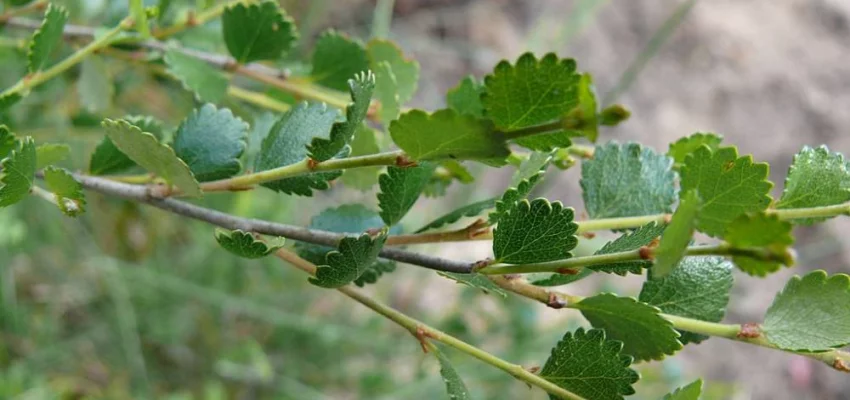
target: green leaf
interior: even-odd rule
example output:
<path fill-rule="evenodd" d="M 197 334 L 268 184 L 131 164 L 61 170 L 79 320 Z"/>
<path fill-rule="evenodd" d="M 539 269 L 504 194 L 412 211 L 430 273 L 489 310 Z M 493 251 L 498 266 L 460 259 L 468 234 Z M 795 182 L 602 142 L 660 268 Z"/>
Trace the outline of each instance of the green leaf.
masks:
<path fill-rule="evenodd" d="M 301 162 L 307 158 L 309 153 L 306 146 L 316 137 L 327 137 L 338 115 L 338 111 L 328 108 L 324 103 L 299 103 L 277 121 L 263 142 L 261 151 L 255 162 L 255 171 L 262 171 L 285 166 Z M 315 173 L 264 183 L 262 185 L 275 191 L 304 196 L 312 196 L 312 189 L 325 190 L 329 188 L 329 181 L 336 179 L 343 173 L 339 171 Z"/>
<path fill-rule="evenodd" d="M 317 137 L 308 145 L 309 157 L 317 161 L 325 161 L 334 157 L 350 143 L 355 132 L 361 125 L 366 118 L 375 84 L 375 78 L 371 71 L 357 74 L 354 78 L 348 81 L 352 102 L 346 108 L 346 117 L 345 121 L 334 123 L 328 139 Z"/>
<path fill-rule="evenodd" d="M 596 146 L 593 158 L 582 162 L 582 177 L 580 182 L 587 211 L 591 218 L 611 218 L 669 213 L 676 198 L 675 181 L 676 175 L 672 168 L 672 159 L 633 142 L 622 144 L 611 142 Z"/>
<path fill-rule="evenodd" d="M 226 8 L 222 16 L 222 27 L 224 40 L 229 53 L 240 63 L 245 63 L 262 60 L 276 61 L 286 52 L 290 50 L 298 39 L 298 33 L 294 21 L 273 1 L 264 1 L 257 4 L 248 5 L 241 3 L 235 4 Z"/>
<path fill-rule="evenodd" d="M 589 73 L 583 73 L 579 81 L 577 91 L 579 100 L 579 104 L 568 114 L 568 118 L 565 125 L 569 126 L 573 126 L 576 133 L 587 138 L 590 142 L 596 142 L 598 138 L 599 119 L 597 97 L 595 87 L 593 84 L 592 77 Z"/>
<path fill-rule="evenodd" d="M 380 191 L 377 195 L 380 209 L 380 215 L 387 226 L 392 226 L 398 223 L 412 207 L 421 194 L 425 186 L 434 172 L 436 165 L 431 163 L 423 163 L 414 167 L 401 167 L 391 166 L 387 168 L 387 172 L 379 177 Z"/>
<path fill-rule="evenodd" d="M 313 229 L 350 234 L 358 234 L 368 230 L 382 227 L 383 223 L 378 213 L 359 204 L 350 204 L 328 209 L 313 217 L 309 226 Z M 353 282 L 359 286 L 376 282 L 381 275 L 395 270 L 395 263 L 391 261 L 378 260 L 364 270 L 364 272 Z M 330 247 L 317 245 L 297 241 L 295 246 L 300 256 L 317 265 L 324 263 L 326 254 L 334 249 Z M 398 227 L 390 228 L 390 233 L 394 234 L 401 233 Z"/>
<path fill-rule="evenodd" d="M 238 256 L 251 259 L 262 258 L 283 247 L 284 243 L 284 238 L 278 237 L 273 240 L 269 241 L 258 240 L 252 233 L 239 230 L 234 230 L 216 229 L 214 234 L 217 242 L 226 250 Z"/>
<path fill-rule="evenodd" d="M 387 232 L 385 230 L 374 237 L 365 233 L 356 238 L 352 237 L 343 238 L 338 244 L 338 251 L 331 251 L 326 256 L 326 265 L 319 265 L 315 277 L 308 280 L 315 285 L 327 288 L 339 288 L 356 280 L 365 272 L 374 265 L 387 237 Z"/>
<path fill-rule="evenodd" d="M 0 96 L 0 112 L 1 112 L 9 108 L 23 98 L 22 94 L 16 93 L 11 93 Z"/>
<path fill-rule="evenodd" d="M 605 244 L 602 248 L 593 254 L 598 255 L 637 250 L 644 246 L 648 245 L 665 231 L 665 226 L 652 222 L 643 226 L 632 232 L 628 232 L 614 240 Z M 624 277 L 628 273 L 642 275 L 642 269 L 652 267 L 652 261 L 648 260 L 636 260 L 630 261 L 589 266 L 590 270 L 616 274 Z"/>
<path fill-rule="evenodd" d="M 701 379 L 698 379 L 693 382 L 683 387 L 678 388 L 673 392 L 664 396 L 663 400 L 698 400 L 702 392 L 702 387 L 703 383 Z"/>
<path fill-rule="evenodd" d="M 680 334 L 673 328 L 671 323 L 659 315 L 660 311 L 657 307 L 646 304 L 629 297 L 618 297 L 610 293 L 606 293 L 587 298 L 574 305 L 595 328 L 604 329 L 609 338 L 624 342 L 623 352 L 643 361 L 653 359 L 658 361 L 666 355 L 671 355 L 682 348 L 682 344 L 678 340 Z"/>
<path fill-rule="evenodd" d="M 6 157 L 10 152 L 16 148 L 16 138 L 13 132 L 5 125 L 0 124 L 0 160 Z"/>
<path fill-rule="evenodd" d="M 760 248 L 767 249 L 771 255 L 760 258 L 754 258 L 743 255 L 736 255 L 732 258 L 734 263 L 743 271 L 751 275 L 760 276 L 765 276 L 769 273 L 776 272 L 782 264 L 793 265 L 793 256 L 791 246 L 794 242 L 794 238 L 791 232 L 793 227 L 789 221 L 780 221 L 776 215 L 766 215 L 762 213 L 742 215 L 730 223 L 725 238 L 729 245 L 740 248 Z"/>
<path fill-rule="evenodd" d="M 233 115 L 229 108 L 217 109 L 213 104 L 205 104 L 200 109 L 196 109 L 180 124 L 175 135 L 173 146 L 175 152 L 179 158 L 186 162 L 195 177 L 199 182 L 203 182 L 226 178 L 236 175 L 242 168 L 240 158 L 245 150 L 248 124 Z"/>
<path fill-rule="evenodd" d="M 784 191 L 779 201 L 776 205 L 776 209 L 785 209 L 819 207 L 839 204 L 850 201 L 850 167 L 841 153 L 831 153 L 826 146 L 821 146 L 815 149 L 805 146 L 795 157 L 788 171 Z M 827 218 L 809 218 L 793 221 L 798 223 L 809 224 L 822 221 Z"/>
<path fill-rule="evenodd" d="M 203 102 L 210 102 L 215 103 L 220 101 L 226 95 L 229 84 L 229 80 L 226 76 L 204 61 L 185 54 L 179 50 L 174 49 L 170 49 L 165 52 L 164 61 L 167 67 L 167 72 L 182 83 L 183 87 L 195 94 L 196 99 Z"/>
<path fill-rule="evenodd" d="M 53 3 L 49 3 L 44 19 L 39 29 L 34 32 L 30 44 L 28 54 L 28 69 L 29 73 L 33 73 L 43 69 L 47 64 L 50 55 L 57 45 L 61 42 L 64 26 L 68 18 L 68 11 L 63 7 Z"/>
<path fill-rule="evenodd" d="M 391 41 L 379 39 L 371 39 L 367 45 L 367 50 L 370 62 L 370 66 L 374 71 L 379 63 L 385 62 L 389 64 L 397 84 L 397 94 L 400 105 L 409 102 L 417 90 L 420 67 L 417 61 L 406 57 L 398 46 Z"/>
<path fill-rule="evenodd" d="M 527 159 L 522 162 L 513 175 L 511 181 L 511 186 L 518 186 L 523 181 L 532 178 L 533 176 L 546 171 L 553 158 L 553 152 L 531 152 Z"/>
<path fill-rule="evenodd" d="M 666 277 L 648 280 L 644 283 L 639 296 L 639 301 L 658 307 L 663 313 L 710 322 L 719 322 L 724 316 L 733 282 L 732 265 L 721 257 L 689 257 L 682 260 L 678 266 Z M 699 343 L 709 337 L 688 332 L 680 332 L 682 336 L 678 339 L 683 343 Z"/>
<path fill-rule="evenodd" d="M 797 351 L 809 351 L 818 352 L 850 345 L 850 275 L 838 274 L 828 277 L 825 271 L 819 270 L 808 273 L 802 278 L 794 276 L 776 297 L 767 312 L 762 330 L 768 341 L 783 349 Z"/>
<path fill-rule="evenodd" d="M 89 170 L 92 175 L 104 175 L 122 172 L 136 166 L 136 163 L 118 149 L 109 137 L 105 137 L 96 148 L 90 159 Z M 144 132 L 148 132 L 152 134 L 157 138 L 161 140 L 164 134 L 161 122 L 149 116 L 128 116 L 123 119 L 136 126 Z"/>
<path fill-rule="evenodd" d="M 470 115 L 476 117 L 483 117 L 484 113 L 484 109 L 480 99 L 481 95 L 484 91 L 483 85 L 476 81 L 472 75 L 468 75 L 460 81 L 458 85 L 448 91 L 446 95 L 446 99 L 447 107 L 454 110 L 460 114 Z"/>
<path fill-rule="evenodd" d="M 577 73 L 575 61 L 571 59 L 560 59 L 553 53 L 546 54 L 539 62 L 531 52 L 521 56 L 513 66 L 507 61 L 500 62 L 495 68 L 493 73 L 484 78 L 485 91 L 482 95 L 481 100 L 487 116 L 493 120 L 497 128 L 505 132 L 553 121 L 561 118 L 579 104 L 578 87 L 580 77 Z M 548 151 L 558 147 L 568 147 L 571 143 L 569 132 L 559 131 L 551 133 L 517 139 L 518 144 L 534 150 Z"/>
<path fill-rule="evenodd" d="M 572 283 L 590 276 L 594 271 L 588 268 L 583 268 L 574 274 L 561 273 L 547 274 L 529 274 L 529 282 L 534 285 L 548 287 L 560 286 Z M 540 276 L 543 278 L 536 278 L 536 276 Z"/>
<path fill-rule="evenodd" d="M 110 71 L 106 62 L 100 56 L 88 56 L 81 64 L 81 70 L 79 79 L 77 82 L 77 92 L 81 103 L 87 111 L 96 113 L 101 112 L 106 112 L 110 109 L 112 100 L 114 93 L 114 88 Z"/>
<path fill-rule="evenodd" d="M 569 258 L 573 255 L 569 252 L 577 245 L 578 241 L 575 235 L 578 226 L 574 221 L 574 212 L 572 208 L 564 208 L 560 202 L 551 203 L 547 200 L 540 198 L 532 201 L 522 200 L 499 219 L 498 227 L 494 229 L 493 249 L 495 257 L 498 262 L 517 264 L 542 262 Z"/>
<path fill-rule="evenodd" d="M 496 198 L 490 198 L 492 199 L 487 199 L 460 207 L 432 221 L 415 232 L 416 233 L 421 233 L 433 229 L 439 228 L 445 225 L 454 223 L 464 217 L 472 217 L 480 215 L 483 211 L 495 207 Z"/>
<path fill-rule="evenodd" d="M 495 204 L 495 211 L 489 214 L 489 220 L 490 224 L 496 224 L 506 215 L 509 210 L 514 208 L 517 203 L 528 196 L 532 190 L 543 178 L 543 173 L 539 172 L 519 182 L 515 187 L 509 188 Z"/>
<path fill-rule="evenodd" d="M 695 189 L 703 202 L 697 229 L 711 236 L 717 237 L 725 233 L 727 225 L 741 214 L 765 210 L 771 201 L 769 192 L 773 184 L 767 180 L 769 169 L 767 163 L 754 163 L 751 156 L 738 157 L 737 149 L 733 147 L 722 147 L 713 152 L 707 145 L 702 145 L 686 158 L 680 170 L 682 192 Z"/>
<path fill-rule="evenodd" d="M 371 66 L 376 76 L 375 96 L 380 103 L 380 106 L 378 110 L 379 118 L 383 125 L 387 126 L 394 120 L 398 118 L 401 109 L 400 102 L 398 95 L 398 83 L 389 63 L 384 61 Z"/>
<path fill-rule="evenodd" d="M 146 132 L 124 120 L 115 120 L 105 119 L 102 124 L 108 136 L 118 149 L 139 165 L 179 188 L 185 195 L 197 197 L 202 194 L 198 183 L 195 179 L 186 163 L 177 157 L 173 149 L 159 142 L 153 134 Z"/>
<path fill-rule="evenodd" d="M 494 131 L 483 121 L 470 116 L 461 115 L 450 109 L 443 109 L 430 114 L 420 110 L 409 111 L 390 124 L 389 131 L 394 142 L 412 158 L 416 160 L 425 160 L 440 159 L 473 160 L 489 163 L 503 163 L 505 158 L 510 154 L 502 135 Z"/>
<path fill-rule="evenodd" d="M 472 398 L 466 386 L 458 373 L 454 368 L 450 361 L 442 352 L 434 346 L 432 348 L 432 352 L 440 363 L 440 373 L 445 384 L 448 395 L 450 400 L 470 400 Z"/>
<path fill-rule="evenodd" d="M 74 217 L 84 212 L 86 204 L 82 186 L 73 177 L 69 172 L 63 169 L 50 166 L 44 170 L 44 180 L 48 188 L 56 197 L 58 206 L 63 213 L 69 216 Z"/>
<path fill-rule="evenodd" d="M 606 332 L 598 329 L 585 330 L 580 328 L 574 333 L 568 331 L 560 342 L 553 348 L 549 357 L 540 372 L 541 377 L 584 398 L 596 400 L 622 400 L 624 397 L 636 393 L 632 385 L 638 381 L 640 375 L 630 367 L 633 357 L 621 354 L 623 343 L 618 341 L 606 339 Z M 551 400 L 558 399 L 550 395 Z"/>
<path fill-rule="evenodd" d="M 51 143 L 46 143 L 36 147 L 36 161 L 37 159 L 36 169 L 40 169 L 63 160 L 69 157 L 71 150 L 69 146 L 65 144 Z"/>
<path fill-rule="evenodd" d="M 338 32 L 331 30 L 322 34 L 317 40 L 312 58 L 312 70 L 311 75 L 316 83 L 334 89 L 343 91 L 348 89 L 348 79 L 354 75 L 369 69 L 369 60 L 366 50 L 361 42 L 353 40 Z"/>
<path fill-rule="evenodd" d="M 655 263 L 651 271 L 651 278 L 663 278 L 673 271 L 684 256 L 685 251 L 691 240 L 698 222 L 698 214 L 701 219 L 701 203 L 700 199 L 695 191 L 689 190 L 682 195 L 679 206 L 674 214 L 670 223 L 663 233 L 659 244 L 655 252 Z"/>
<path fill-rule="evenodd" d="M 134 27 L 142 38 L 150 38 L 150 30 L 148 25 L 147 14 L 143 0 L 129 0 L 130 12 L 134 22 Z"/>
<path fill-rule="evenodd" d="M 0 174 L 0 207 L 5 207 L 16 203 L 28 196 L 33 185 L 37 162 L 34 140 L 30 137 L 26 137 L 21 140 L 17 140 L 12 151 L 0 163 L 2 170 Z"/>
<path fill-rule="evenodd" d="M 379 172 L 382 167 L 364 167 L 360 168 L 354 168 L 345 170 L 341 178 L 342 183 L 349 187 L 357 189 L 361 191 L 368 191 L 377 183 Z M 377 131 L 362 124 L 355 132 L 351 145 L 351 157 L 373 154 L 380 152 L 380 147 L 378 143 Z"/>
<path fill-rule="evenodd" d="M 719 147 L 723 137 L 713 133 L 706 133 L 698 132 L 686 137 L 681 138 L 675 142 L 670 144 L 667 155 L 673 159 L 676 164 L 681 164 L 685 162 L 686 157 L 694 152 L 703 145 L 708 146 L 711 151 L 716 151 Z"/>
<path fill-rule="evenodd" d="M 438 272 L 439 275 L 452 280 L 460 284 L 475 288 L 480 290 L 486 294 L 493 293 L 507 299 L 507 292 L 497 285 L 486 276 L 478 273 L 465 274 L 446 272 Z"/>

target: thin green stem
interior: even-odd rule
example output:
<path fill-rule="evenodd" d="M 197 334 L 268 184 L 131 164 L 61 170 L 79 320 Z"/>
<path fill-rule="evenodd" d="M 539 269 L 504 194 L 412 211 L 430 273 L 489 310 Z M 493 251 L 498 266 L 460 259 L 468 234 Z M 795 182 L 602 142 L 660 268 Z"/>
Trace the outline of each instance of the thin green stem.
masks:
<path fill-rule="evenodd" d="M 23 78 L 11 87 L 0 93 L 0 97 L 16 94 L 23 94 L 27 91 L 55 77 L 81 62 L 88 56 L 97 51 L 110 45 L 113 39 L 118 36 L 121 32 L 132 27 L 133 23 L 132 18 L 125 18 L 122 22 L 82 48 L 78 50 L 63 60 L 49 68 L 43 71 L 37 71 Z"/>
<path fill-rule="evenodd" d="M 349 97 L 341 92 L 332 91 L 313 85 L 308 82 L 300 81 L 289 79 L 281 79 L 275 76 L 271 76 L 243 66 L 237 66 L 233 72 L 237 74 L 272 86 L 289 93 L 300 99 L 309 99 L 324 102 L 334 107 L 344 109 L 350 102 Z"/>
<path fill-rule="evenodd" d="M 38 0 L 30 3 L 26 5 L 21 7 L 13 8 L 0 15 L 0 26 L 10 19 L 18 16 L 25 15 L 31 12 L 39 11 L 47 6 L 48 2 L 47 0 Z"/>
<path fill-rule="evenodd" d="M 780 220 L 789 220 L 811 218 L 827 218 L 850 213 L 850 202 L 833 205 L 819 207 L 803 208 L 781 209 L 773 209 L 767 210 L 768 214 L 776 215 Z"/>
<path fill-rule="evenodd" d="M 258 184 L 311 173 L 373 166 L 390 165 L 396 165 L 405 162 L 405 154 L 400 151 L 394 151 L 369 155 L 329 160 L 321 162 L 316 162 L 309 159 L 305 159 L 299 162 L 278 168 L 201 184 L 201 189 L 206 192 L 217 191 L 223 191 L 242 190 Z"/>
<path fill-rule="evenodd" d="M 553 395 L 566 399 L 574 399 L 578 400 L 583 398 L 545 379 L 526 370 L 522 366 L 511 363 L 426 324 L 407 315 L 372 298 L 349 286 L 344 286 L 337 290 L 343 294 L 399 325 L 407 330 L 422 343 L 423 348 L 427 349 L 429 345 L 428 340 L 433 339 L 458 350 L 506 372 L 518 379 L 544 390 Z M 314 275 L 317 267 L 288 250 L 282 249 L 275 254 L 280 258 L 301 270 Z"/>
<path fill-rule="evenodd" d="M 551 122 L 527 127 L 505 132 L 501 132 L 507 140 L 514 140 L 518 139 L 556 131 L 563 130 L 563 122 L 559 120 Z"/>
<path fill-rule="evenodd" d="M 271 110 L 283 113 L 289 111 L 291 107 L 290 105 L 274 99 L 263 93 L 248 90 L 232 85 L 227 88 L 227 94 L 230 96 L 248 103 Z"/>

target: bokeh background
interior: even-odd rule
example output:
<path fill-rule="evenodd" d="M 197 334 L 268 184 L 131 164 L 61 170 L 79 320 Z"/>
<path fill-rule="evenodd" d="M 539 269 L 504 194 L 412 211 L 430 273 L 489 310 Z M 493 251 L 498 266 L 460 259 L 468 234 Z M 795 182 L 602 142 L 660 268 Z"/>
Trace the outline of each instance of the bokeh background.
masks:
<path fill-rule="evenodd" d="M 302 275 L 271 258 L 255 261 L 239 259 L 216 246 L 211 227 L 137 205 L 89 194 L 90 212 L 76 220 L 65 218 L 52 205 L 32 199 L 0 213 L 0 398 L 31 399 L 74 398 L 135 399 L 396 399 L 445 397 L 435 362 L 402 330 L 333 292 L 316 289 Z M 663 152 L 670 142 L 697 131 L 717 132 L 759 161 L 769 161 L 777 195 L 792 157 L 804 145 L 827 145 L 836 152 L 850 148 L 850 4 L 845 0 L 611 0 L 395 0 L 390 37 L 421 63 L 420 86 L 412 106 L 433 110 L 444 105 L 444 93 L 468 73 L 482 78 L 501 59 L 513 60 L 527 50 L 576 58 L 580 69 L 593 74 L 601 98 L 629 106 L 633 118 L 617 127 L 602 131 L 601 140 L 638 141 Z M 560 336 L 584 323 L 578 313 L 552 311 L 523 299 L 488 296 L 416 268 L 404 266 L 366 289 L 382 300 L 510 360 L 529 366 L 541 365 Z M 709 399 L 850 399 L 850 379 L 808 359 L 713 338 L 660 362 L 637 366 L 643 375 L 635 399 L 656 399 L 673 387 L 703 376 L 707 381 Z M 131 113 L 154 115 L 173 129 L 193 106 L 192 96 L 170 81 L 157 78 L 141 67 L 109 60 L 108 71 L 115 83 L 110 106 L 95 113 L 82 108 L 71 76 L 46 84 L 0 120 L 39 141 L 63 141 L 75 149 L 67 167 L 82 169 L 101 136 L 98 119 Z M 756 322 L 790 276 L 814 269 L 850 273 L 850 220 L 845 218 L 797 231 L 798 265 L 762 280 L 738 274 L 726 321 Z M 303 225 L 324 208 L 355 202 L 375 208 L 374 192 L 363 193 L 338 186 L 313 198 L 296 198 L 264 192 L 208 196 L 202 203 L 235 214 Z M 295 53 L 309 54 L 310 42 L 329 26 L 364 40 L 371 33 L 375 1 L 357 0 L 282 1 L 299 24 L 305 45 Z M 446 197 L 422 200 L 403 224 L 412 230 L 456 205 L 491 197 L 504 191 L 512 171 L 473 167 L 481 176 L 474 184 L 450 186 Z M 461 355 L 449 353 L 473 393 L 480 399 L 546 398 L 500 372 Z M 112 24 L 127 13 L 124 1 L 60 1 L 72 10 L 72 22 L 91 25 Z M 583 210 L 577 167 L 566 171 L 552 170 L 536 194 Z M 25 71 L 17 39 L 27 34 L 9 29 L 0 32 L 0 86 L 7 87 Z M 625 295 L 638 293 L 639 278 L 593 277 L 565 288 L 579 295 L 610 290 Z M 415 249 L 463 260 L 490 256 L 488 243 L 460 243 Z M 189 47 L 221 51 L 220 26 L 214 22 L 182 35 Z M 229 100 L 223 104 L 251 122 L 263 112 Z M 210 1 L 174 2 L 185 8 Z"/>

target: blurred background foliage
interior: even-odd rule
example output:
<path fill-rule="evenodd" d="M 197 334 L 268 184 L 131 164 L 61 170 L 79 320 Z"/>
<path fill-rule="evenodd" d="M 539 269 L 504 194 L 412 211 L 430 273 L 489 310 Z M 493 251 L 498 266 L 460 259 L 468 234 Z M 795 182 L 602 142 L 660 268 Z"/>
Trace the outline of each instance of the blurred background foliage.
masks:
<path fill-rule="evenodd" d="M 216 245 L 212 227 L 139 205 L 88 193 L 89 210 L 77 219 L 66 218 L 52 205 L 32 199 L 0 212 L 0 399 L 378 399 L 441 398 L 446 395 L 434 361 L 402 330 L 332 291 L 314 288 L 300 272 L 288 268 L 275 258 L 251 260 L 237 258 Z M 101 140 L 100 119 L 125 115 L 150 115 L 164 122 L 167 136 L 197 103 L 177 82 L 154 75 L 148 68 L 98 55 L 94 61 L 102 79 L 80 79 L 81 68 L 44 84 L 0 117 L 0 122 L 41 142 L 61 142 L 72 146 L 72 156 L 62 164 L 72 170 L 85 169 L 94 146 Z M 421 269 L 401 265 L 397 271 L 365 289 L 397 308 L 513 362 L 538 367 L 564 332 L 583 323 L 577 316 L 554 313 L 526 300 L 484 294 L 455 284 Z M 208 195 L 200 203 L 236 215 L 302 225 L 325 208 L 356 202 L 375 208 L 374 192 L 363 193 L 336 185 L 313 198 L 291 197 L 265 191 Z M 365 1 L 281 1 L 297 22 L 303 39 L 283 65 L 298 73 L 316 35 L 332 25 L 353 36 L 366 39 L 393 1 Z M 559 26 L 530 30 L 518 47 L 540 51 L 563 48 L 595 19 L 606 0 L 575 0 Z M 476 399 L 546 398 L 501 372 L 449 353 Z M 631 64 L 618 66 L 623 75 L 601 77 L 613 91 L 625 91 L 682 20 L 693 2 L 667 2 L 663 13 L 674 17 L 654 25 Z M 413 230 L 455 204 L 484 199 L 502 192 L 507 171 L 490 171 L 483 184 L 453 185 L 445 198 L 424 200 L 404 223 Z M 638 367 L 643 375 L 636 398 L 652 399 L 696 377 L 674 358 Z M 92 26 L 113 25 L 127 14 L 126 1 L 58 0 L 71 11 L 70 23 Z M 8 87 L 26 73 L 24 44 L 30 32 L 10 29 L 0 31 L 0 87 Z M 178 38 L 185 47 L 225 53 L 218 20 L 182 33 Z M 457 80 L 430 81 L 435 73 L 424 68 L 416 105 L 434 109 L 441 103 L 433 94 L 453 85 Z M 438 14 L 429 34 L 461 53 L 478 43 L 452 42 L 453 13 Z M 227 98 L 220 104 L 255 126 L 266 126 L 275 117 L 267 112 Z M 173 0 L 164 21 L 179 21 L 189 10 L 213 6 L 214 0 Z M 401 14 L 434 10 L 453 2 L 434 0 L 398 0 L 394 12 Z M 705 399 L 735 397 L 739 384 L 711 379 Z M 267 93 L 283 101 L 292 101 L 287 95 L 240 79 L 239 86 Z M 622 290 L 604 280 L 589 280 L 580 291 Z M 80 91 L 100 90 L 106 97 L 83 103 Z M 494 55 L 476 49 L 479 61 L 495 65 Z M 417 47 L 419 38 L 401 35 L 402 47 Z M 70 54 L 79 42 L 58 49 L 54 59 Z M 510 10 L 523 8 L 501 0 L 492 6 Z M 476 72 L 475 61 L 463 73 Z"/>

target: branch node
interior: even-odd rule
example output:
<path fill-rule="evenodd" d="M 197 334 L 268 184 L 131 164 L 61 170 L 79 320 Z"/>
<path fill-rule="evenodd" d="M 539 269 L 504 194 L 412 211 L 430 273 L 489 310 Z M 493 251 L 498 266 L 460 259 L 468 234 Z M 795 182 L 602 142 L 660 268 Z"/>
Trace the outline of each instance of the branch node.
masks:
<path fill-rule="evenodd" d="M 308 158 L 307 161 L 307 168 L 311 170 L 313 170 L 318 166 L 320 162 L 312 158 Z"/>
<path fill-rule="evenodd" d="M 648 246 L 641 246 L 639 250 L 639 255 L 641 259 L 646 260 L 653 260 L 654 258 L 654 250 Z"/>
<path fill-rule="evenodd" d="M 429 353 L 427 338 L 432 336 L 425 330 L 423 326 L 417 325 L 414 335 L 419 342 L 424 353 Z"/>
<path fill-rule="evenodd" d="M 540 371 L 541 367 L 539 366 L 534 366 L 526 368 L 525 368 L 527 371 L 533 374 L 537 374 Z"/>
<path fill-rule="evenodd" d="M 556 309 L 561 309 L 567 306 L 567 302 L 555 293 L 549 293 L 549 297 L 546 305 L 551 308 Z"/>
<path fill-rule="evenodd" d="M 576 275 L 580 272 L 576 269 L 572 268 L 560 268 L 555 271 L 556 272 L 563 275 Z"/>
<path fill-rule="evenodd" d="M 417 162 L 411 159 L 405 154 L 396 157 L 395 164 L 399 167 L 410 167 L 418 165 Z"/>
<path fill-rule="evenodd" d="M 194 11 L 191 10 L 187 12 L 187 15 L 185 23 L 186 27 L 190 28 L 196 26 L 198 23 L 196 16 L 194 12 Z"/>
<path fill-rule="evenodd" d="M 592 239 L 596 237 L 596 233 L 592 232 L 582 232 L 582 236 L 586 239 Z"/>
<path fill-rule="evenodd" d="M 478 236 L 485 234 L 489 232 L 489 227 L 487 223 L 484 219 L 479 218 L 474 222 L 465 228 L 464 229 L 467 234 L 467 239 L 472 239 Z"/>
<path fill-rule="evenodd" d="M 663 220 L 664 224 L 670 224 L 672 220 L 672 215 L 670 214 L 666 214 L 663 216 Z"/>
<path fill-rule="evenodd" d="M 489 266 L 493 264 L 494 260 L 490 258 L 485 259 L 474 262 L 472 268 L 472 272 L 476 272 L 479 270 Z"/>
<path fill-rule="evenodd" d="M 171 185 L 167 184 L 156 183 L 152 185 L 148 186 L 147 194 L 151 197 L 157 199 L 164 199 L 169 197 L 173 192 Z"/>
<path fill-rule="evenodd" d="M 756 323 L 746 323 L 742 324 L 740 330 L 736 336 L 739 338 L 751 339 L 761 337 L 761 331 L 759 325 Z"/>
<path fill-rule="evenodd" d="M 831 366 L 835 369 L 839 371 L 850 373 L 850 364 L 839 358 L 836 358 Z"/>
<path fill-rule="evenodd" d="M 234 72 L 239 68 L 239 63 L 235 59 L 229 58 L 231 59 L 228 59 L 223 63 L 222 67 L 225 71 L 233 73 Z"/>

